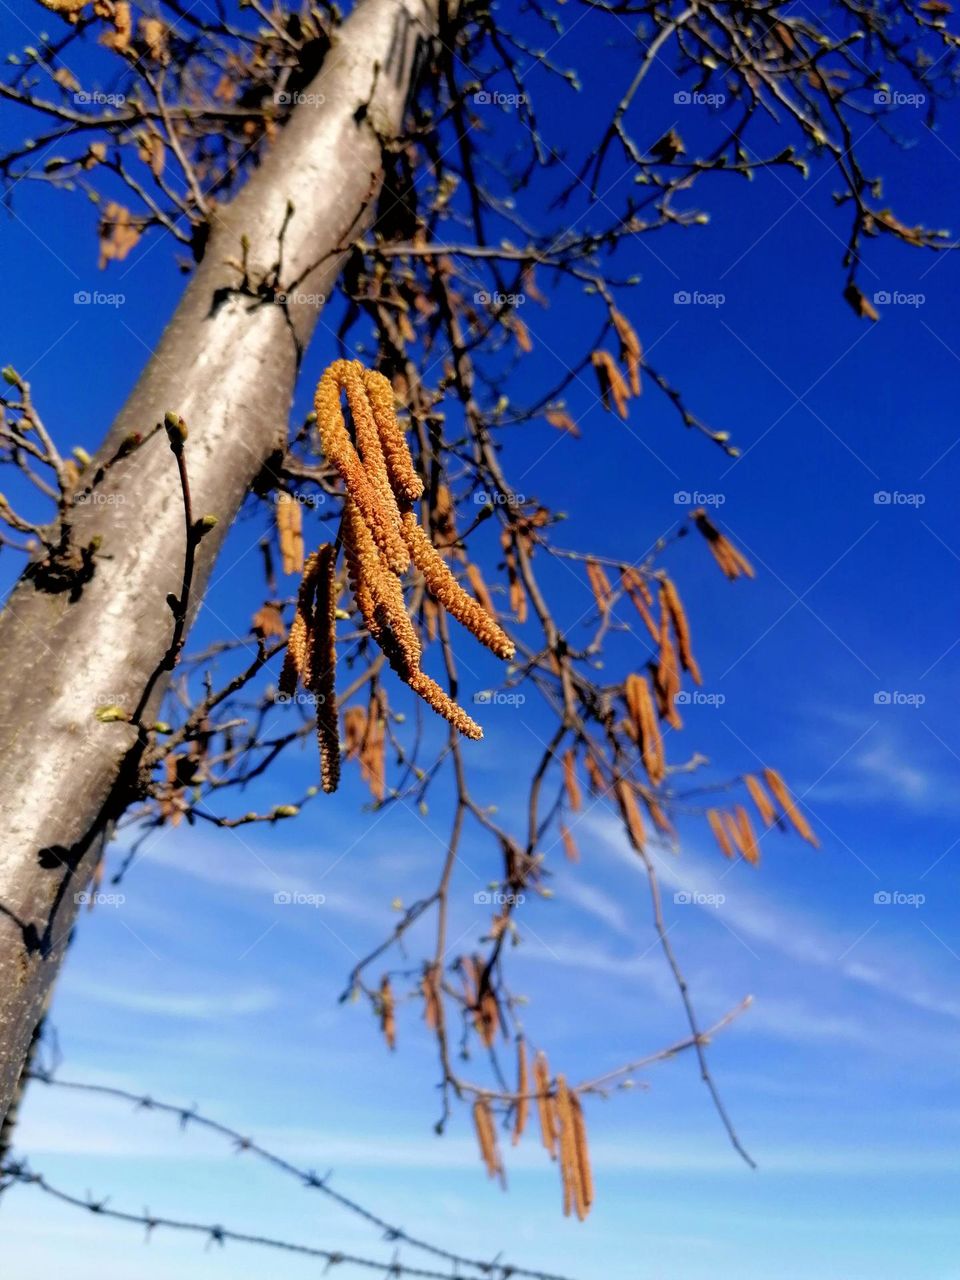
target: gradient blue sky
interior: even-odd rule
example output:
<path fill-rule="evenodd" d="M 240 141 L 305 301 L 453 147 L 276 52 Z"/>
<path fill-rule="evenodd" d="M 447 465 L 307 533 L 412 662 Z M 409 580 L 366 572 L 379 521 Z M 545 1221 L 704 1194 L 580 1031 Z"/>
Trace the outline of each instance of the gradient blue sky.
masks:
<path fill-rule="evenodd" d="M 756 1004 L 711 1049 L 714 1074 L 758 1171 L 735 1158 L 688 1057 L 644 1073 L 633 1093 L 588 1106 L 599 1198 L 587 1225 L 562 1221 L 556 1175 L 532 1138 L 508 1158 L 509 1195 L 486 1183 L 465 1113 L 436 1138 L 435 1066 L 415 1009 L 400 1012 L 398 1053 L 389 1058 L 365 1007 L 336 1004 L 348 967 L 393 925 L 392 899 L 412 900 L 436 872 L 449 817 L 439 795 L 425 817 L 402 805 L 372 816 L 351 770 L 339 797 L 314 803 L 297 823 L 232 832 L 174 829 L 152 835 L 116 906 L 84 916 L 53 1010 L 67 1074 L 191 1103 L 324 1173 L 389 1219 L 453 1247 L 582 1277 L 778 1280 L 956 1280 L 958 1085 L 957 584 L 957 262 L 881 243 L 869 247 L 863 290 L 923 294 L 922 306 L 882 305 L 879 324 L 860 322 L 842 301 L 842 239 L 829 170 L 810 176 L 721 177 L 701 195 L 709 226 L 641 241 L 624 258 L 643 280 L 623 301 L 652 359 L 711 425 L 728 427 L 744 452 L 736 463 L 687 431 L 651 387 L 625 426 L 604 412 L 589 381 L 575 381 L 567 401 L 583 432 L 579 442 L 542 426 L 517 434 L 506 455 L 517 487 L 571 513 L 562 544 L 633 559 L 687 516 L 675 492 L 720 494 L 719 518 L 758 566 L 756 582 L 727 584 L 699 542 L 680 542 L 666 561 L 687 599 L 706 689 L 724 702 L 688 708 L 676 759 L 696 747 L 717 763 L 712 778 L 775 763 L 802 796 L 823 848 L 771 835 L 760 871 L 723 862 L 698 822 L 684 828 L 680 857 L 660 856 L 670 931 L 705 1022 L 751 992 Z M 24 181 L 1 225 L 7 305 L 1 356 L 30 378 L 38 405 L 59 439 L 93 448 L 129 390 L 181 289 L 168 243 L 148 238 L 125 262 L 98 275 L 93 207 Z M 525 905 L 514 978 L 530 996 L 530 1030 L 572 1078 L 602 1071 L 684 1035 L 682 1010 L 653 938 L 644 880 L 604 806 L 593 805 L 578 822 L 579 867 L 554 857 L 554 899 Z M 171 1122 L 34 1088 L 25 1105 L 18 1145 L 55 1183 L 110 1196 L 115 1207 L 161 1211 L 388 1257 L 389 1249 L 332 1206 Z M 144 1249 L 136 1229 L 102 1223 L 16 1188 L 0 1206 L 7 1270 L 103 1280 L 316 1273 L 311 1265 L 159 1235 Z M 904 220 L 950 227 L 960 194 L 960 141 L 955 110 L 932 132 L 918 110 L 895 117 L 906 145 L 897 150 L 865 122 L 863 148 Z M 487 738 L 470 752 L 479 799 L 517 813 L 546 722 L 536 705 L 480 707 Z M 543 278 L 552 306 L 523 308 L 535 347 L 516 383 L 518 400 L 554 380 L 594 332 L 598 317 Z M 244 625 L 256 603 L 258 516 L 233 529 L 197 629 L 199 643 Z M 619 96 L 628 47 L 591 46 L 581 30 L 558 42 L 553 57 L 582 67 L 590 110 Z M 451 935 L 469 941 L 488 923 L 472 896 L 496 871 L 487 843 L 471 839 L 464 849 Z M 675 124 L 693 149 L 710 122 L 674 101 L 671 76 L 661 71 L 644 103 L 650 138 Z M 588 144 L 588 111 L 553 88 L 539 114 L 575 155 Z M 289 801 L 313 780 L 317 763 L 309 751 L 242 800 L 243 808 Z M 31 42 L 39 7 L 0 3 L 2 47 Z M 585 583 L 561 566 L 552 580 L 572 623 L 591 607 Z M 310 351 L 296 412 L 336 348 L 328 318 Z M 493 681 L 495 668 L 464 638 L 457 648 L 467 691 Z M 641 666 L 648 646 L 637 632 L 615 639 L 610 664 Z M 74 306 L 74 292 L 99 288 L 125 294 L 122 307 Z M 324 894 L 323 908 L 275 906 L 281 889 Z M 724 294 L 719 307 L 674 304 L 678 290 Z M 684 890 L 724 895 L 719 907 L 674 902 Z M 876 893 L 923 895 L 921 906 L 876 903 Z M 877 491 L 922 496 L 922 503 L 876 503 Z M 878 692 L 922 695 L 923 704 L 875 701 Z M 3 136 L 23 127 L 9 114 Z"/>

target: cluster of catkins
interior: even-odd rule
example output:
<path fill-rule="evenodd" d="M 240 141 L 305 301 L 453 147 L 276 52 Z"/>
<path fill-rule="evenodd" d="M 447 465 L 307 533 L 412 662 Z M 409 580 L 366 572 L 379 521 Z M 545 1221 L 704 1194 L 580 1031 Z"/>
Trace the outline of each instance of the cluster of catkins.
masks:
<path fill-rule="evenodd" d="M 429 593 L 498 657 L 512 659 L 515 646 L 484 606 L 462 589 L 416 519 L 414 505 L 423 496 L 423 482 L 417 474 L 395 408 L 393 388 L 387 378 L 355 361 L 337 360 L 325 372 L 316 389 L 315 408 L 322 452 L 342 477 L 346 491 L 342 536 L 349 584 L 365 627 L 402 680 L 460 732 L 473 739 L 482 738 L 482 728 L 421 669 L 422 646 L 404 603 L 402 577 L 412 565 L 422 574 Z M 285 692 L 298 676 L 317 697 L 323 787 L 334 791 L 339 773 L 336 708 L 333 688 L 335 593 L 333 583 L 335 548 L 324 547 L 308 560 L 288 649 Z M 348 433 L 341 406 L 341 393 L 345 393 L 353 424 L 354 438 Z"/>

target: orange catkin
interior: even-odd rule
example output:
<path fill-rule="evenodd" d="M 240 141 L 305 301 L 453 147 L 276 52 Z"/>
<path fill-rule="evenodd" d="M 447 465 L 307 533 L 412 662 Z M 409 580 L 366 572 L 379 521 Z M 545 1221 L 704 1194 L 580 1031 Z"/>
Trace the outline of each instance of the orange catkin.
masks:
<path fill-rule="evenodd" d="M 541 1050 L 535 1057 L 533 1070 L 534 1084 L 538 1107 L 538 1115 L 543 1145 L 552 1159 L 556 1156 L 558 1131 L 554 1100 L 550 1087 L 550 1072 L 546 1057 Z"/>
<path fill-rule="evenodd" d="M 383 451 L 390 480 L 396 494 L 410 501 L 417 501 L 423 494 L 423 483 L 415 470 L 404 435 L 396 416 L 394 390 L 387 378 L 378 372 L 365 370 L 363 377 Z"/>
<path fill-rule="evenodd" d="M 284 662 L 279 682 L 279 693 L 289 699 L 295 692 L 299 680 L 308 686 L 310 679 L 310 663 L 313 646 L 314 614 L 319 556 L 314 552 L 306 562 L 298 593 L 295 615 L 289 634 Z"/>
<path fill-rule="evenodd" d="M 613 358 L 607 350 L 599 349 L 592 352 L 591 361 L 596 373 L 602 401 L 605 409 L 616 412 L 624 421 L 628 416 L 627 403 L 630 397 L 630 390 Z"/>
<path fill-rule="evenodd" d="M 497 1178 L 504 1184 L 504 1172 L 498 1149 L 493 1118 L 488 1099 L 478 1096 L 473 1105 L 473 1117 L 482 1159 L 491 1178 Z"/>
<path fill-rule="evenodd" d="M 758 865 L 760 860 L 759 846 L 748 814 L 744 807 L 737 805 L 733 814 L 741 836 L 744 859 L 753 865 Z"/>
<path fill-rule="evenodd" d="M 659 639 L 660 649 L 654 675 L 654 683 L 657 696 L 660 715 L 675 729 L 682 728 L 682 722 L 676 707 L 676 696 L 682 690 L 677 664 L 677 659 L 670 633 L 670 613 L 661 599 L 660 635 Z"/>
<path fill-rule="evenodd" d="M 335 643 L 335 620 L 336 598 L 335 567 L 336 551 L 333 544 L 325 544 L 318 553 L 316 600 L 313 640 L 308 687 L 316 699 L 316 717 L 321 766 L 321 785 L 325 793 L 336 792 L 340 775 L 339 729 L 335 685 L 336 648 Z"/>
<path fill-rule="evenodd" d="M 517 1091 L 512 1144 L 517 1146 L 525 1129 L 529 1111 L 529 1079 L 528 1062 L 525 1042 L 522 1036 L 517 1037 Z"/>
<path fill-rule="evenodd" d="M 680 598 L 674 583 L 668 578 L 663 578 L 661 586 L 661 606 L 666 608 L 672 623 L 681 664 L 697 685 L 703 685 L 700 671 L 691 649 L 689 624 Z"/>
<path fill-rule="evenodd" d="M 642 358 L 642 348 L 637 334 L 626 317 L 614 308 L 610 313 L 617 335 L 620 340 L 620 359 L 628 374 L 631 395 L 638 397 L 641 393 L 640 371 Z"/>
<path fill-rule="evenodd" d="M 586 1220 L 593 1198 L 593 1190 L 585 1128 L 579 1101 L 568 1087 L 564 1075 L 558 1074 L 556 1084 L 556 1108 L 559 1126 L 560 1163 L 563 1188 L 564 1213 L 569 1216 L 572 1209 L 580 1221 Z"/>
<path fill-rule="evenodd" d="M 747 774 L 744 778 L 744 782 L 765 827 L 770 828 L 776 820 L 776 811 L 759 779 L 755 775 Z"/>
<path fill-rule="evenodd" d="M 391 570 L 396 573 L 403 573 L 409 565 L 409 555 L 399 531 L 399 509 L 387 479 L 386 465 L 381 448 L 373 443 L 378 438 L 363 379 L 363 366 L 354 361 L 339 360 L 333 363 L 319 381 L 314 400 L 321 446 L 324 454 L 338 471 L 363 520 Z M 374 456 L 361 458 L 346 429 L 340 403 L 342 389 L 346 390 L 361 449 L 366 443 Z"/>
<path fill-rule="evenodd" d="M 432 595 L 482 643 L 499 657 L 509 661 L 514 655 L 514 645 L 480 602 L 469 595 L 461 588 L 417 521 L 412 511 L 407 511 L 402 518 L 403 534 L 415 565 L 423 573 L 426 584 Z"/>
<path fill-rule="evenodd" d="M 482 729 L 421 668 L 422 647 L 406 608 L 401 577 L 413 561 L 436 600 L 496 654 L 509 661 L 515 648 L 482 601 L 486 589 L 475 599 L 460 586 L 418 522 L 410 504 L 422 496 L 423 488 L 396 416 L 394 390 L 386 378 L 354 361 L 338 360 L 327 369 L 316 388 L 315 405 L 322 450 L 342 477 L 347 493 L 342 534 L 349 583 L 366 629 L 401 679 L 462 734 L 475 739 L 482 737 Z M 345 390 L 357 444 L 353 443 L 345 425 L 339 397 Z M 452 501 L 448 498 L 447 523 L 455 541 Z M 298 627 L 297 646 L 304 639 Z"/>
<path fill-rule="evenodd" d="M 304 543 L 302 527 L 302 509 L 300 503 L 291 495 L 281 490 L 277 497 L 276 510 L 276 520 L 283 570 L 284 574 L 301 573 L 304 566 Z"/>
<path fill-rule="evenodd" d="M 632 674 L 627 678 L 624 691 L 630 721 L 631 733 L 639 744 L 644 767 L 651 782 L 655 786 L 662 782 L 665 775 L 665 762 L 662 740 L 648 683 L 643 676 Z"/>
<path fill-rule="evenodd" d="M 586 568 L 589 582 L 595 598 L 600 615 L 606 616 L 609 612 L 612 595 L 612 589 L 608 578 L 602 566 L 596 561 L 589 558 L 586 563 Z"/>
<path fill-rule="evenodd" d="M 642 850 L 645 843 L 645 834 L 643 822 L 639 807 L 633 790 L 629 783 L 622 779 L 618 779 L 616 783 L 616 794 L 623 821 L 633 843 L 638 850 Z"/>
<path fill-rule="evenodd" d="M 734 580 L 743 575 L 752 578 L 756 575 L 753 567 L 743 554 L 722 534 L 710 520 L 704 508 L 695 508 L 690 514 L 698 529 L 707 541 L 711 551 L 721 569 L 729 579 Z"/>
<path fill-rule="evenodd" d="M 582 807 L 582 793 L 577 775 L 576 764 L 576 752 L 574 747 L 570 747 L 565 752 L 563 758 L 563 764 L 564 786 L 568 803 L 572 812 L 579 812 Z"/>
<path fill-rule="evenodd" d="M 715 808 L 708 808 L 706 812 L 706 817 L 715 838 L 724 856 L 728 858 L 733 858 L 734 850 L 727 833 L 720 811 Z"/>
<path fill-rule="evenodd" d="M 394 1051 L 396 1044 L 395 1001 L 389 978 L 385 975 L 381 982 L 378 997 L 378 1005 L 381 1028 L 390 1049 Z"/>
<path fill-rule="evenodd" d="M 623 567 L 620 572 L 622 588 L 630 599 L 647 628 L 654 642 L 659 642 L 659 632 L 651 612 L 652 596 L 647 585 L 642 576 L 637 570 L 631 567 Z"/>
<path fill-rule="evenodd" d="M 565 855 L 568 861 L 572 863 L 578 863 L 580 857 L 576 842 L 571 832 L 567 826 L 561 822 L 559 825 L 559 832 L 564 848 Z"/>
<path fill-rule="evenodd" d="M 814 847 L 819 847 L 819 841 L 799 809 L 783 779 L 777 771 L 771 768 L 764 768 L 764 777 L 771 791 L 787 818 L 801 837 L 806 840 Z"/>

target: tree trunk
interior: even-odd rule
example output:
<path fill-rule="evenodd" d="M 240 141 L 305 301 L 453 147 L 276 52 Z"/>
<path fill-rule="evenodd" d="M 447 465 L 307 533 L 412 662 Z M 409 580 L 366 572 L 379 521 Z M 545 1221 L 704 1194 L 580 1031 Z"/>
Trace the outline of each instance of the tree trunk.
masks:
<path fill-rule="evenodd" d="M 299 360 L 320 313 L 314 297 L 331 292 L 341 265 L 340 248 L 363 227 L 380 188 L 380 137 L 398 134 L 422 40 L 436 33 L 440 0 L 363 0 L 339 31 L 322 67 L 264 160 L 234 201 L 219 212 L 202 262 L 98 456 L 108 458 L 131 432 L 146 433 L 172 409 L 189 425 L 186 455 L 195 517 L 214 514 L 219 524 L 201 543 L 191 594 L 192 612 L 201 599 L 220 545 L 252 481 L 274 449 L 283 443 Z M 0 1118 L 7 1112 L 45 996 L 53 982 L 107 825 L 132 799 L 129 762 L 137 747 L 137 732 L 130 723 L 99 723 L 94 712 L 106 704 L 135 709 L 170 646 L 173 622 L 166 596 L 181 591 L 185 545 L 183 508 L 175 460 L 163 432 L 107 471 L 94 501 L 75 508 L 71 545 L 83 548 L 99 537 L 92 576 L 78 593 L 54 592 L 37 577 L 22 579 L 0 616 L 0 756 L 4 760 L 0 813 Z M 300 281 L 285 307 L 236 292 L 239 275 L 225 260 L 241 258 L 241 236 L 247 236 L 250 279 L 262 278 L 276 264 L 288 203 L 294 208 L 283 236 L 281 283 Z"/>

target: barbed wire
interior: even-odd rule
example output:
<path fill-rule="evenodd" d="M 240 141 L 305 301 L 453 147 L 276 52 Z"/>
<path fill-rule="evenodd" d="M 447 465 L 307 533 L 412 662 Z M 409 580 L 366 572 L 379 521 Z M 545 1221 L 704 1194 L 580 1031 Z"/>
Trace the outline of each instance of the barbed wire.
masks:
<path fill-rule="evenodd" d="M 347 1265 L 379 1272 L 386 1277 L 414 1277 L 423 1280 L 451 1280 L 451 1273 L 407 1265 L 395 1257 L 387 1262 L 338 1250 L 330 1250 L 269 1236 L 236 1231 L 224 1226 L 171 1218 L 149 1212 L 137 1213 L 110 1208 L 107 1199 L 82 1198 L 52 1184 L 41 1174 L 33 1171 L 23 1162 L 9 1162 L 0 1167 L 0 1193 L 15 1184 L 34 1186 L 58 1201 L 106 1218 L 145 1226 L 148 1237 L 153 1230 L 164 1229 L 207 1236 L 208 1243 L 223 1245 L 229 1242 L 253 1245 L 326 1261 L 325 1272 L 338 1265 Z M 544 1273 L 517 1271 L 505 1263 L 483 1264 L 487 1273 L 506 1280 L 516 1275 L 541 1276 L 548 1280 Z"/>
<path fill-rule="evenodd" d="M 321 1177 L 314 1171 L 300 1167 L 238 1131 L 197 1111 L 117 1087 L 80 1081 L 60 1079 L 45 1071 L 31 1071 L 24 1074 L 26 1079 L 70 1091 L 111 1098 L 132 1103 L 136 1108 L 176 1116 L 183 1130 L 192 1125 L 223 1137 L 232 1143 L 237 1153 L 249 1153 L 280 1172 L 294 1178 L 309 1190 L 318 1191 L 345 1209 L 382 1231 L 387 1241 L 402 1244 L 447 1261 L 459 1268 L 466 1267 L 501 1280 L 511 1277 L 523 1277 L 527 1280 L 570 1280 L 564 1276 L 514 1265 L 498 1260 L 483 1260 L 456 1253 L 419 1238 L 392 1224 L 351 1198 L 329 1186 L 330 1172 Z M 432 1272 L 407 1270 L 404 1274 L 432 1276 Z M 57 1195 L 73 1204 L 78 1202 L 64 1193 Z M 4 1173 L 19 1166 L 14 1163 L 0 1169 Z M 266 1243 L 261 1238 L 249 1238 L 248 1243 Z M 16 1176 L 15 1181 L 30 1181 L 32 1179 Z M 159 1220 L 157 1225 L 179 1225 Z M 42 1190 L 50 1190 L 41 1177 Z M 79 1201 L 85 1207 L 91 1207 L 87 1202 Z M 203 1229 L 195 1225 L 188 1229 Z"/>

